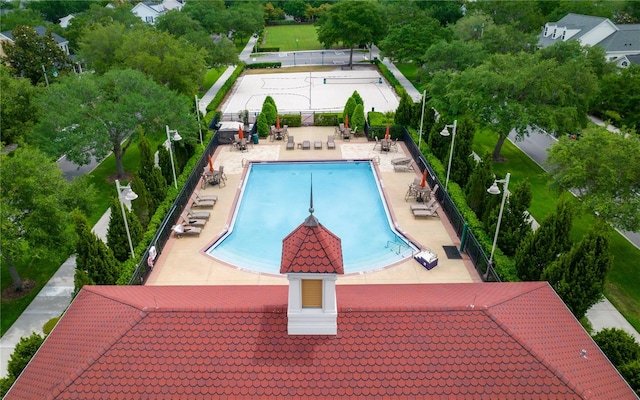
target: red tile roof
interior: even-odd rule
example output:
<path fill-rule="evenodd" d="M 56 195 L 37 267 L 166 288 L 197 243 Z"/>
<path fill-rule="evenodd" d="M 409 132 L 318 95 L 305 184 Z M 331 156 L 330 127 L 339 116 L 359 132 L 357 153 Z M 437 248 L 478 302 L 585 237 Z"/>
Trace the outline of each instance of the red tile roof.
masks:
<path fill-rule="evenodd" d="M 292 273 L 327 273 L 344 274 L 341 239 L 335 235 L 322 225 L 311 215 L 300 225 L 287 236 L 283 240 L 280 274 Z"/>
<path fill-rule="evenodd" d="M 336 336 L 287 336 L 287 286 L 230 286 L 176 287 L 96 286 L 83 289 L 5 398 L 9 399 L 260 398 L 340 398 L 344 397 L 510 399 L 637 399 L 631 390 L 546 282 L 506 283 L 381 285 L 337 285 L 338 332 Z"/>

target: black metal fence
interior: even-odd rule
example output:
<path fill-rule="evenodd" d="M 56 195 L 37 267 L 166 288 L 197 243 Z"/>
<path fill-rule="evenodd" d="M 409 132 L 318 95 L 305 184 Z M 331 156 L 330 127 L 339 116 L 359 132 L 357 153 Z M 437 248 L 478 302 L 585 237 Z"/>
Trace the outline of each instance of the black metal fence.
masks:
<path fill-rule="evenodd" d="M 435 195 L 439 203 L 441 208 L 447 216 L 458 237 L 464 237 L 460 251 L 466 252 L 478 272 L 484 281 L 500 282 L 500 279 L 493 268 L 488 268 L 489 263 L 488 258 L 473 232 L 468 226 L 459 210 L 448 194 L 444 189 L 444 184 L 438 178 L 430 165 L 424 157 L 409 132 L 403 127 L 403 131 L 402 139 L 411 155 L 422 172 L 427 169 L 427 182 L 432 189 L 436 185 L 440 186 Z"/>
<path fill-rule="evenodd" d="M 129 285 L 139 285 L 144 283 L 151 269 L 148 261 L 150 253 L 150 249 L 154 246 L 157 253 L 156 258 L 160 256 L 172 232 L 171 228 L 175 225 L 179 218 L 182 211 L 188 203 L 193 192 L 199 183 L 203 169 L 208 165 L 208 155 L 213 154 L 218 146 L 218 136 L 216 132 L 209 142 L 205 150 L 188 177 L 184 185 L 181 189 L 177 197 L 160 226 L 137 266 L 129 282 Z"/>

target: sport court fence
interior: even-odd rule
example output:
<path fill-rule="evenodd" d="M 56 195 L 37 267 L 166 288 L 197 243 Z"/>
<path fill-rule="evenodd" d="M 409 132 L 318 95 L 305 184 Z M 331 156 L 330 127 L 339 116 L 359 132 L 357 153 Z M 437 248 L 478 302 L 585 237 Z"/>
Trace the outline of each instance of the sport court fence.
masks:
<path fill-rule="evenodd" d="M 442 209 L 446 214 L 457 235 L 462 238 L 460 251 L 464 251 L 469 257 L 477 271 L 484 281 L 500 282 L 500 279 L 493 268 L 489 266 L 488 258 L 473 232 L 468 227 L 462 215 L 445 190 L 443 184 L 435 174 L 431 166 L 420 152 L 417 145 L 406 128 L 391 128 L 401 130 L 399 137 L 403 140 L 409 152 L 421 171 L 427 170 L 427 182 L 432 189 L 437 183 L 441 189 L 436 192 L 436 197 Z M 219 145 L 218 135 L 216 131 L 194 168 L 191 172 L 170 209 L 138 264 L 130 280 L 128 285 L 140 285 L 144 283 L 152 268 L 149 259 L 151 247 L 155 247 L 156 253 L 156 258 L 160 256 L 172 232 L 172 228 L 178 221 L 183 210 L 187 205 L 201 178 L 201 172 L 208 164 L 208 155 L 213 154 Z M 372 128 L 365 124 L 365 133 L 369 138 L 380 133 L 384 134 L 384 131 L 377 128 Z M 216 126 L 219 121 L 215 117 L 211 125 Z"/>

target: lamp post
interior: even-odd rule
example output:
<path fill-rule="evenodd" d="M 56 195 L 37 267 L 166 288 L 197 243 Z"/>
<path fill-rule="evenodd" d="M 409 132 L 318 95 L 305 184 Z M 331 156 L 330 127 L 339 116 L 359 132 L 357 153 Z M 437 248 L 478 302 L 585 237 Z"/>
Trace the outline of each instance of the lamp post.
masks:
<path fill-rule="evenodd" d="M 135 256 L 127 218 L 124 206 L 124 201 L 130 201 L 134 200 L 139 196 L 131 190 L 130 184 L 124 187 L 120 185 L 119 180 L 115 180 L 116 185 L 118 194 L 118 199 L 121 207 L 123 219 L 127 236 L 131 257 L 134 258 Z"/>
<path fill-rule="evenodd" d="M 167 140 L 168 140 L 170 156 L 172 170 L 174 183 L 174 186 L 177 190 L 177 182 L 175 166 L 173 157 L 172 146 L 172 141 L 178 141 L 182 140 L 182 138 L 179 134 L 177 130 L 170 130 L 167 124 L 166 126 Z M 170 135 L 173 134 L 173 136 Z"/>
<path fill-rule="evenodd" d="M 457 120 L 454 120 L 454 124 L 445 125 L 440 134 L 441 135 L 447 137 L 452 135 L 452 140 L 449 158 L 448 162 L 448 166 L 445 185 L 445 192 L 448 188 L 448 184 L 449 180 L 452 161 L 454 147 L 454 143 L 457 130 Z M 448 128 L 452 128 L 452 134 L 450 133 Z"/>
<path fill-rule="evenodd" d="M 421 119 L 419 133 L 419 140 L 418 149 L 421 153 L 421 145 L 422 133 L 424 116 L 424 112 L 426 96 L 426 90 L 424 90 L 423 93 L 423 99 L 422 106 Z"/>
<path fill-rule="evenodd" d="M 199 96 L 195 95 L 195 103 L 197 116 L 199 131 L 199 135 L 200 143 L 202 146 L 203 142 L 202 132 L 200 118 L 199 102 L 198 97 Z"/>
<path fill-rule="evenodd" d="M 490 268 L 492 268 L 493 262 L 493 258 L 496 246 L 498 236 L 505 203 L 507 197 L 509 193 L 508 188 L 510 177 L 510 173 L 507 173 L 504 180 L 494 180 L 494 182 L 491 186 L 487 191 L 489 194 L 497 195 L 501 193 L 498 187 L 497 183 L 504 183 L 503 192 L 503 196 L 500 209 L 495 233 L 489 260 L 489 264 L 486 271 L 485 276 L 485 281 L 488 277 Z"/>

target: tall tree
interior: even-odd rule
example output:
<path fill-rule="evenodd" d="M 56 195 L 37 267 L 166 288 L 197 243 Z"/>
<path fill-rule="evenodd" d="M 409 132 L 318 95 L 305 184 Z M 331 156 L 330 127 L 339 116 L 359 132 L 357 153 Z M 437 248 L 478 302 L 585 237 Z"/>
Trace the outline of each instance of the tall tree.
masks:
<path fill-rule="evenodd" d="M 493 153 L 493 159 L 499 162 L 501 147 L 509 134 L 514 128 L 518 138 L 526 136 L 532 127 L 552 132 L 575 132 L 586 120 L 587 106 L 596 93 L 597 86 L 595 78 L 582 51 L 580 56 L 561 64 L 555 59 L 542 59 L 540 55 L 521 53 L 517 54 L 495 55 L 478 67 L 466 70 L 453 76 L 448 86 L 432 94 L 441 103 L 448 103 L 459 112 L 470 111 L 476 121 L 498 133 L 498 138 Z"/>
<path fill-rule="evenodd" d="M 609 227 L 599 220 L 592 228 L 571 251 L 561 256 L 558 261 L 554 262 L 545 268 L 541 278 L 548 281 L 572 312 L 578 319 L 582 318 L 590 307 L 600 301 L 603 295 L 605 279 L 612 263 L 608 233 Z"/>
<path fill-rule="evenodd" d="M 563 187 L 575 191 L 580 198 L 583 207 L 618 228 L 628 230 L 640 230 L 640 161 L 640 138 L 636 135 L 610 132 L 603 128 L 595 127 L 584 131 L 578 140 L 562 138 L 548 150 L 548 163 L 553 179 Z"/>
<path fill-rule="evenodd" d="M 197 1 L 186 2 L 186 3 L 181 12 L 182 12 L 188 15 L 193 19 L 199 21 L 202 27 L 209 33 L 225 33 L 223 25 L 225 6 L 224 0 L 201 0 Z"/>
<path fill-rule="evenodd" d="M 66 154 L 68 159 L 80 165 L 88 164 L 92 155 L 101 160 L 112 151 L 115 158 L 118 178 L 124 178 L 123 156 L 136 137 L 137 127 L 142 124 L 147 132 L 165 135 L 165 124 L 180 130 L 185 141 L 195 142 L 196 121 L 194 116 L 189 112 L 191 101 L 178 96 L 169 89 L 155 83 L 138 71 L 128 70 L 112 70 L 103 75 L 83 75 L 81 79 L 73 78 L 64 79 L 58 84 L 51 86 L 37 101 L 43 111 L 42 119 L 36 130 L 39 145 L 54 155 Z"/>
<path fill-rule="evenodd" d="M 84 32 L 78 44 L 78 55 L 86 62 L 88 66 L 99 74 L 104 74 L 116 65 L 116 52 L 122 44 L 124 40 L 125 34 L 128 29 L 125 25 L 115 22 L 107 25 L 96 24 L 89 26 Z"/>
<path fill-rule="evenodd" d="M 604 75 L 600 82 L 600 90 L 597 100 L 594 105 L 595 111 L 599 114 L 613 119 L 613 123 L 621 127 L 625 126 L 630 129 L 634 129 L 637 134 L 640 134 L 640 65 L 632 65 L 627 68 L 611 72 Z"/>
<path fill-rule="evenodd" d="M 151 143 L 145 135 L 141 135 L 141 138 L 138 144 L 138 148 L 140 152 L 140 167 L 138 171 L 138 179 L 133 182 L 135 186 L 139 180 L 145 190 L 142 191 L 134 190 L 139 196 L 133 207 L 142 224 L 145 225 L 145 219 L 140 217 L 146 212 L 142 211 L 138 212 L 139 209 L 145 210 L 149 217 L 154 214 L 158 206 L 166 196 L 167 190 L 167 182 L 162 173 L 161 169 L 155 165 L 155 157 L 151 150 Z"/>
<path fill-rule="evenodd" d="M 88 284 L 111 285 L 116 284 L 120 271 L 120 266 L 113 253 L 105 244 L 102 240 L 93 233 L 85 217 L 79 213 L 74 213 L 75 226 L 75 230 L 78 237 L 76 244 L 76 269 L 74 281 L 77 283 L 73 293 L 78 293 L 84 284 Z"/>
<path fill-rule="evenodd" d="M 394 116 L 394 122 L 399 125 L 407 126 L 411 126 L 413 117 L 412 112 L 414 103 L 410 96 L 405 92 L 407 91 L 402 91 L 399 104 Z"/>
<path fill-rule="evenodd" d="M 480 218 L 481 218 L 486 208 L 487 196 L 487 189 L 492 183 L 494 178 L 490 156 L 485 156 L 482 161 L 477 163 L 474 168 L 465 187 L 466 200 L 469 206 L 476 214 Z"/>
<path fill-rule="evenodd" d="M 30 79 L 33 85 L 46 81 L 44 75 L 47 74 L 47 79 L 52 80 L 59 74 L 70 70 L 70 60 L 54 39 L 51 31 L 47 31 L 44 36 L 39 35 L 34 28 L 27 26 L 18 26 L 12 32 L 14 39 L 13 43 L 5 41 L 3 47 L 6 56 L 2 58 L 2 62 L 6 64 L 14 71 L 17 76 L 24 77 Z"/>
<path fill-rule="evenodd" d="M 640 360 L 640 345 L 632 335 L 621 329 L 617 328 L 604 328 L 592 336 L 595 342 L 605 354 L 611 363 L 618 368 L 623 365 L 636 360 Z"/>
<path fill-rule="evenodd" d="M 40 89 L 40 88 L 32 86 L 31 82 L 27 79 L 21 78 L 15 78 L 11 76 L 6 66 L 0 64 L 0 87 L 2 91 L 0 98 L 0 120 L 2 124 L 2 133 L 1 141 L 7 144 L 23 141 L 37 121 L 37 110 L 32 101 Z"/>
<path fill-rule="evenodd" d="M 571 205 L 567 199 L 563 198 L 558 202 L 555 212 L 547 216 L 540 224 L 539 228 L 533 232 L 529 232 L 525 238 L 521 241 L 516 251 L 514 258 L 518 277 L 524 281 L 535 281 L 540 280 L 544 270 L 551 263 L 557 261 L 559 256 L 569 251 L 571 247 L 569 235 L 572 227 L 573 213 Z"/>
<path fill-rule="evenodd" d="M 532 197 L 530 185 L 526 180 L 519 184 L 515 185 L 505 205 L 499 233 L 497 245 L 505 255 L 514 256 L 519 243 L 531 232 L 531 223 L 526 212 L 531 203 Z M 496 206 L 490 219 L 490 226 L 488 231 L 494 232 L 496 227 L 499 209 Z"/>
<path fill-rule="evenodd" d="M 440 39 L 445 31 L 440 27 L 440 23 L 436 19 L 425 16 L 424 18 L 409 17 L 408 19 L 400 23 L 391 25 L 386 36 L 382 39 L 378 45 L 382 56 L 398 62 L 409 62 L 420 58 L 429 48 L 433 44 Z"/>
<path fill-rule="evenodd" d="M 113 198 L 111 204 L 111 217 L 109 223 L 107 234 L 107 245 L 117 260 L 123 262 L 131 257 L 131 253 L 126 230 L 124 223 L 121 207 L 118 198 Z M 139 221 L 134 213 L 130 211 L 125 206 L 125 214 L 127 218 L 129 233 L 133 247 L 135 248 L 142 238 L 143 232 Z"/>
<path fill-rule="evenodd" d="M 352 67 L 353 63 L 353 50 L 356 46 L 374 43 L 385 37 L 386 31 L 386 23 L 383 18 L 379 8 L 378 2 L 369 0 L 362 1 L 354 0 L 344 0 L 334 4 L 316 23 L 318 35 L 318 40 L 328 49 L 334 44 L 342 42 L 346 47 L 350 48 L 349 66 Z"/>

